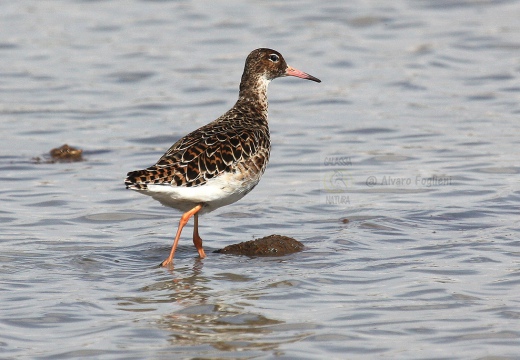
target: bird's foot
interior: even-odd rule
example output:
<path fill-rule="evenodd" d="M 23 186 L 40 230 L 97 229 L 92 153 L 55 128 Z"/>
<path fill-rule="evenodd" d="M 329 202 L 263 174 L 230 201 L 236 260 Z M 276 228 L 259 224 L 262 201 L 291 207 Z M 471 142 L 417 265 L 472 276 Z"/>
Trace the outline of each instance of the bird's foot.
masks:
<path fill-rule="evenodd" d="M 199 248 L 201 249 L 197 249 L 200 257 L 202 259 L 206 257 L 206 255 L 203 249 L 204 248 Z"/>
<path fill-rule="evenodd" d="M 165 260 L 159 265 L 162 267 L 169 267 L 173 265 L 173 262 L 171 258 L 169 258 Z"/>

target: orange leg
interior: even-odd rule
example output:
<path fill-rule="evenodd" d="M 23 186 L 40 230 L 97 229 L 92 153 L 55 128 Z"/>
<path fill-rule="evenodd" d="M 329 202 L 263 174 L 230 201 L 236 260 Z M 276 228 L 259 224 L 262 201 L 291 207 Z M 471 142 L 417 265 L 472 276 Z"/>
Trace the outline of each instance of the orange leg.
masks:
<path fill-rule="evenodd" d="M 172 263 L 173 257 L 178 244 L 183 227 L 186 225 L 189 220 L 191 216 L 196 215 L 201 209 L 203 204 L 199 204 L 190 210 L 184 213 L 181 217 L 176 235 L 170 254 L 168 258 L 162 262 L 161 266 L 166 266 Z M 199 253 L 200 255 L 200 250 Z"/>
<path fill-rule="evenodd" d="M 198 213 L 195 213 L 194 218 L 194 227 L 193 238 L 193 242 L 196 247 L 201 258 L 205 258 L 207 256 L 206 255 L 202 246 L 202 240 L 199 235 L 198 230 Z"/>

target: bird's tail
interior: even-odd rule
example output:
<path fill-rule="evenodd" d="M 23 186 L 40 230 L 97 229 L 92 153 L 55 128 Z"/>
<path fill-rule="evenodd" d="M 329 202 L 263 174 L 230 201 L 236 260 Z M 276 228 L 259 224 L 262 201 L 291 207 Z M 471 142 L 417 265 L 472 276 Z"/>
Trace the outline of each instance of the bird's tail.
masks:
<path fill-rule="evenodd" d="M 137 170 L 127 173 L 127 176 L 125 180 L 125 184 L 127 189 L 138 190 L 146 190 L 147 188 L 148 181 L 145 180 L 150 177 L 149 176 L 149 171 L 147 170 Z"/>

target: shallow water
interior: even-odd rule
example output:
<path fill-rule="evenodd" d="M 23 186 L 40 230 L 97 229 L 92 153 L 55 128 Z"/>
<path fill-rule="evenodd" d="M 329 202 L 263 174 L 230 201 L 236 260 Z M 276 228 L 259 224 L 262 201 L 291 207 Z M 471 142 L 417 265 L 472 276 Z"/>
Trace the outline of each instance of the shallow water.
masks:
<path fill-rule="evenodd" d="M 204 5 L 188 1 L 132 2 L 11 2 L 0 6 L 0 156 L 1 200 L 0 265 L 1 283 L 0 358 L 73 358 L 288 358 L 517 359 L 520 342 L 520 252 L 519 229 L 520 61 L 520 1 L 447 1 L 257 2 L 219 1 Z M 185 229 L 172 271 L 156 266 L 167 256 L 180 214 L 123 187 L 126 172 L 153 164 L 177 138 L 219 116 L 234 103 L 245 57 L 254 47 L 269 46 L 282 52 L 289 64 L 322 79 L 321 85 L 296 79 L 278 79 L 270 85 L 270 117 L 273 146 L 270 166 L 259 185 L 245 199 L 201 218 L 200 230 L 207 253 L 230 244 L 272 234 L 291 236 L 305 243 L 306 251 L 281 258 L 252 258 L 213 254 L 200 261 L 190 239 L 191 224 Z M 38 164 L 32 160 L 65 143 L 82 148 L 86 162 Z"/>

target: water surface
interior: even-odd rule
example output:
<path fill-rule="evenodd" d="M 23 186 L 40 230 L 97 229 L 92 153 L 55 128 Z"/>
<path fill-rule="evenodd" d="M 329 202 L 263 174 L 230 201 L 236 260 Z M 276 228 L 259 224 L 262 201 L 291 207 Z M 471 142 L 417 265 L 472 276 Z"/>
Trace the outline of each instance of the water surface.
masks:
<path fill-rule="evenodd" d="M 394 1 L 263 2 L 215 1 L 211 5 L 188 1 L 93 2 L 89 1 L 21 2 L 1 5 L 0 38 L 0 202 L 0 259 L 1 287 L 0 350 L 1 358 L 96 358 L 133 359 L 150 358 L 425 359 L 517 359 L 520 344 L 519 261 L 519 228 L 520 62 L 520 1 Z M 252 49 L 265 46 L 280 50 L 289 64 L 323 80 L 320 84 L 290 78 L 274 80 L 269 89 L 272 148 L 271 162 L 259 186 L 240 202 L 201 217 L 200 230 L 207 253 L 230 244 L 274 234 L 289 235 L 305 243 L 306 251 L 281 258 L 253 258 L 213 254 L 200 261 L 190 239 L 191 224 L 186 228 L 171 271 L 157 266 L 168 254 L 180 214 L 123 187 L 126 172 L 153 164 L 177 138 L 221 115 L 234 103 L 245 58 Z M 36 163 L 32 160 L 65 143 L 84 149 L 84 163 Z"/>

